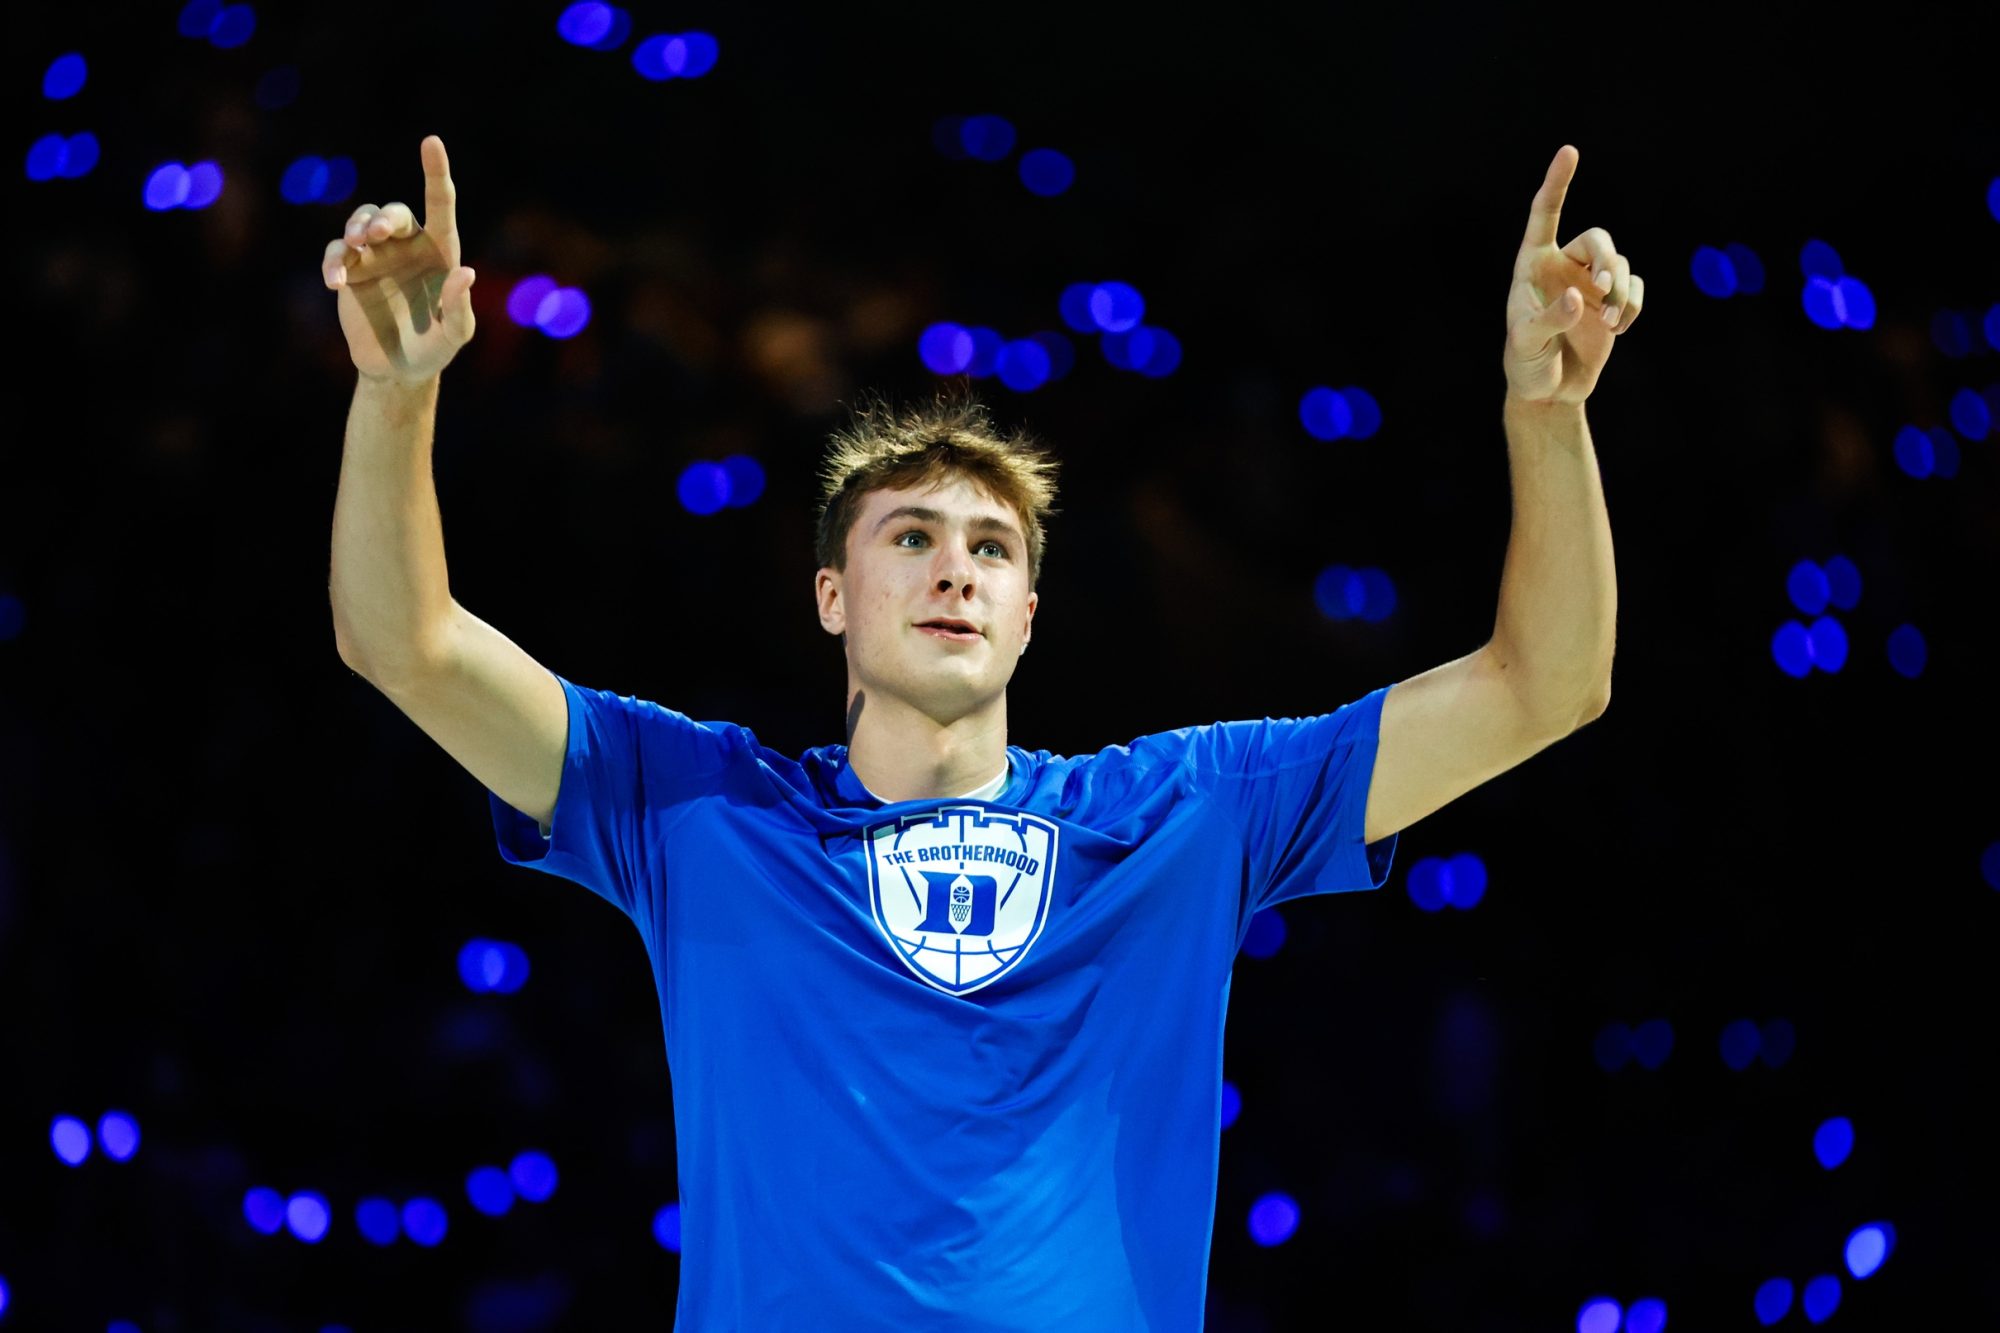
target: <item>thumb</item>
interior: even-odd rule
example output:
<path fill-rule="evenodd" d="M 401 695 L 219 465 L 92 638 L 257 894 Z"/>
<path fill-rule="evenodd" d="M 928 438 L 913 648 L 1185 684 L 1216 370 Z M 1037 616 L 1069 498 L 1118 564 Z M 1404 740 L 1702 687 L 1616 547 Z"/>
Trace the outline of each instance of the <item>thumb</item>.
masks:
<path fill-rule="evenodd" d="M 461 345 L 470 341 L 474 333 L 475 323 L 469 292 L 476 278 L 475 270 L 467 266 L 461 266 L 448 275 L 440 295 L 440 304 L 446 329 L 452 340 Z"/>
<path fill-rule="evenodd" d="M 1553 333 L 1565 332 L 1576 324 L 1582 316 L 1584 305 L 1582 299 L 1574 287 L 1566 287 L 1562 293 L 1539 312 L 1532 321 L 1536 329 Z"/>

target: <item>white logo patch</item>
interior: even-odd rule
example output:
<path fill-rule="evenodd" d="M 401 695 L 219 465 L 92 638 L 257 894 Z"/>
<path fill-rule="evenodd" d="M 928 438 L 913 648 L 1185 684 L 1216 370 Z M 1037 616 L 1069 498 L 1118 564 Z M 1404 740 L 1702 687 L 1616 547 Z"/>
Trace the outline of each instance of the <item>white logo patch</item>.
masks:
<path fill-rule="evenodd" d="M 963 995 L 989 984 L 1019 964 L 1045 924 L 1057 845 L 1057 825 L 1034 815 L 979 806 L 951 806 L 877 825 L 865 830 L 871 903 L 876 923 L 898 958 L 920 979 L 948 994 Z"/>

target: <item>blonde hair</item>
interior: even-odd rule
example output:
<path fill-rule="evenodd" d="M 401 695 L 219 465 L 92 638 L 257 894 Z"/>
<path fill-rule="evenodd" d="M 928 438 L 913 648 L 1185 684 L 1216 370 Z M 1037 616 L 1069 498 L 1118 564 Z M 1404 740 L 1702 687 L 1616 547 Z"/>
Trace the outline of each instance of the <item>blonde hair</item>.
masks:
<path fill-rule="evenodd" d="M 864 395 L 861 405 L 850 410 L 850 426 L 833 434 L 821 471 L 822 492 L 815 537 L 815 556 L 821 566 L 844 571 L 846 539 L 866 495 L 876 490 L 927 486 L 962 477 L 1018 513 L 1023 523 L 1031 590 L 1038 581 L 1046 540 L 1043 520 L 1058 512 L 1053 505 L 1058 461 L 1023 429 L 1006 435 L 996 432 L 984 403 L 957 390 L 945 388 L 928 403 L 900 409 L 875 394 Z"/>

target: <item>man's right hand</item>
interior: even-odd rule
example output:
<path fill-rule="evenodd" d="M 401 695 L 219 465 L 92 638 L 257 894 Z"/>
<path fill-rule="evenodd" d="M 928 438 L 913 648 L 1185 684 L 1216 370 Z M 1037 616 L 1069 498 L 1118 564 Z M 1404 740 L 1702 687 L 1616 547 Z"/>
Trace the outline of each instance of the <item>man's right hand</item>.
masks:
<path fill-rule="evenodd" d="M 348 219 L 343 237 L 326 246 L 322 268 L 324 282 L 338 293 L 339 318 L 355 364 L 361 376 L 413 385 L 433 379 L 473 335 L 475 322 L 469 295 L 475 272 L 461 265 L 455 214 L 455 191 L 442 138 L 432 135 L 422 140 L 426 217 L 421 227 L 406 204 L 360 205 Z"/>

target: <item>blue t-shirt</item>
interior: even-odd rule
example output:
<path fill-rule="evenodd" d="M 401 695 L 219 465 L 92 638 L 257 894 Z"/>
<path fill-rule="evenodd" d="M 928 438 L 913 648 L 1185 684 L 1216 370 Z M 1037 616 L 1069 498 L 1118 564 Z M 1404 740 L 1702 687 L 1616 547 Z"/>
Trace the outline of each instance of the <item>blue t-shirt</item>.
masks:
<path fill-rule="evenodd" d="M 1195 1333 L 1201 1329 L 1218 1172 L 1224 1022 L 1233 962 L 1255 911 L 1300 895 L 1378 888 L 1388 878 L 1397 836 L 1363 845 L 1363 820 L 1386 685 L 1327 715 L 1189 726 L 1073 758 L 1008 746 L 1009 773 L 997 797 L 880 802 L 855 777 L 839 744 L 784 758 L 738 724 L 700 721 L 653 703 L 560 680 L 567 698 L 569 738 L 550 832 L 488 793 L 501 856 L 585 885 L 635 921 L 653 965 L 673 1091 L 682 1233 L 677 1327 L 690 1333 L 808 1329 Z"/>

